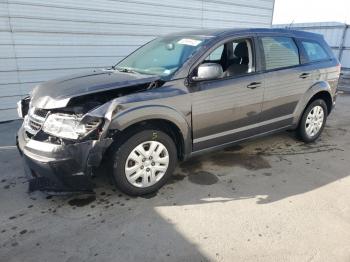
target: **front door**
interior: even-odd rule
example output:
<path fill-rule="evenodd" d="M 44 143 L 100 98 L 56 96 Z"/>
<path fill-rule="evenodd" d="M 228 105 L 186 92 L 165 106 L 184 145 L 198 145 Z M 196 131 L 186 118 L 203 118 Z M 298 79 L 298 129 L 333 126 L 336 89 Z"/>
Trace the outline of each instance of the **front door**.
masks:
<path fill-rule="evenodd" d="M 263 77 L 255 72 L 255 64 L 253 43 L 253 39 L 240 39 L 236 40 L 232 40 L 219 47 L 201 63 L 214 62 L 220 64 L 223 68 L 224 73 L 221 78 L 212 80 L 193 83 L 191 88 L 192 92 L 192 115 L 193 137 L 193 150 L 197 151 L 229 143 L 255 135 L 259 132 L 257 122 L 259 122 L 263 98 Z"/>

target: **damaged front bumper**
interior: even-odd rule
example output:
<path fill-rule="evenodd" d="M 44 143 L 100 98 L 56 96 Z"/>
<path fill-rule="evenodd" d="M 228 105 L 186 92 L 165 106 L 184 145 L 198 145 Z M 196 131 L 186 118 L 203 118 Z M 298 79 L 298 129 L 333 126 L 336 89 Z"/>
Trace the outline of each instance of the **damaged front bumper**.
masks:
<path fill-rule="evenodd" d="M 29 191 L 33 191 L 37 190 L 49 192 L 91 192 L 94 186 L 91 180 L 92 171 L 93 167 L 99 166 L 105 151 L 112 142 L 112 139 L 108 138 L 101 140 L 92 140 L 64 145 L 59 145 L 46 142 L 42 142 L 27 138 L 25 130 L 21 127 L 18 132 L 17 137 L 17 147 L 23 159 L 26 174 L 30 177 L 29 186 Z"/>

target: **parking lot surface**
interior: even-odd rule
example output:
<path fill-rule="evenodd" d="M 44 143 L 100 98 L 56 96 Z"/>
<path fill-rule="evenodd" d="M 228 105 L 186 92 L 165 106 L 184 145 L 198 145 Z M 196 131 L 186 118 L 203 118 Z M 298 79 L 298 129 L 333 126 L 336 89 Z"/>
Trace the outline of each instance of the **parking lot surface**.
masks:
<path fill-rule="evenodd" d="M 105 170 L 101 169 L 96 180 L 96 195 L 86 196 L 48 196 L 39 192 L 27 194 L 28 185 L 14 141 L 17 129 L 21 123 L 17 121 L 0 124 L 0 261 L 51 261 L 122 261 L 343 261 L 350 261 L 350 95 L 344 94 L 338 97 L 336 109 L 329 118 L 321 139 L 312 144 L 305 144 L 297 140 L 293 132 L 286 132 L 252 141 L 231 148 L 192 159 L 180 165 L 170 182 L 156 194 L 135 198 L 122 194 L 111 185 Z"/>

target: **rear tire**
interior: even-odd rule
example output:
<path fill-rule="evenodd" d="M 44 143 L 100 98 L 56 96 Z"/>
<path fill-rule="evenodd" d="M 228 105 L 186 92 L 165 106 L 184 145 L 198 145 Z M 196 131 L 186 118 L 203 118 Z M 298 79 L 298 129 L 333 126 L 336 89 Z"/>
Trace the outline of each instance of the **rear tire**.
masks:
<path fill-rule="evenodd" d="M 301 140 L 307 143 L 311 143 L 318 139 L 322 132 L 324 128 L 328 114 L 327 106 L 324 100 L 320 99 L 317 99 L 307 106 L 307 107 L 303 114 L 299 124 L 298 131 L 299 136 Z"/>
<path fill-rule="evenodd" d="M 111 151 L 110 159 L 112 166 L 112 174 L 117 187 L 123 192 L 129 195 L 138 196 L 155 192 L 163 186 L 172 174 L 176 166 L 177 160 L 177 150 L 173 140 L 165 132 L 155 129 L 149 129 L 131 133 L 124 138 L 122 143 L 113 145 Z"/>

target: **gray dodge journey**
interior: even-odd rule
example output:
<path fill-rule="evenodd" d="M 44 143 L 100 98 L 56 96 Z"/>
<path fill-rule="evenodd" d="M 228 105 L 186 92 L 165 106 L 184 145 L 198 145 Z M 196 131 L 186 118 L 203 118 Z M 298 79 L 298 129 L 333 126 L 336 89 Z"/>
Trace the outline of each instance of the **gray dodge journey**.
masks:
<path fill-rule="evenodd" d="M 108 68 L 67 76 L 43 83 L 35 87 L 30 96 L 18 102 L 18 113 L 24 120 L 17 136 L 17 145 L 22 156 L 26 172 L 30 177 L 29 189 L 50 192 L 92 192 L 94 184 L 91 179 L 97 168 L 103 163 L 109 167 L 108 171 L 119 190 L 131 195 L 141 195 L 153 192 L 163 186 L 172 174 L 178 162 L 198 154 L 227 147 L 245 140 L 285 130 L 296 130 L 300 138 L 307 143 L 315 141 L 320 135 L 335 104 L 340 65 L 321 35 L 291 30 L 275 29 L 220 29 L 177 33 L 158 38 L 139 48 L 116 65 Z"/>

